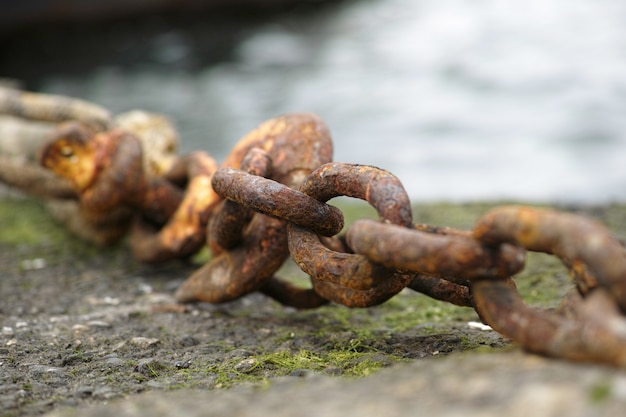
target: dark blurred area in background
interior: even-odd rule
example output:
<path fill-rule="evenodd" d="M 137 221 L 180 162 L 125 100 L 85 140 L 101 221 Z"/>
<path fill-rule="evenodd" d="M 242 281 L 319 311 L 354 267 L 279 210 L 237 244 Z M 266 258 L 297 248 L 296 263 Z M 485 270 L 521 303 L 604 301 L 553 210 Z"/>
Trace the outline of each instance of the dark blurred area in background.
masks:
<path fill-rule="evenodd" d="M 65 0 L 0 0 L 0 77 L 19 81 L 23 88 L 37 90 L 42 78 L 52 74 L 79 75 L 97 67 L 112 65 L 123 67 L 152 65 L 192 71 L 220 61 L 228 60 L 233 49 L 239 41 L 277 15 L 311 13 L 339 0 Z"/>
<path fill-rule="evenodd" d="M 626 117 L 625 1 L 621 0 L 554 0 L 526 2 L 511 0 L 459 1 L 419 0 L 0 0 L 0 77 L 19 80 L 23 89 L 70 96 L 98 103 L 116 115 L 136 108 L 169 116 L 183 139 L 182 151 L 207 150 L 219 160 L 227 155 L 236 140 L 263 121 L 287 112 L 308 111 L 318 114 L 332 128 L 336 160 L 379 166 L 395 173 L 415 200 L 511 200 L 599 202 L 626 201 Z"/>

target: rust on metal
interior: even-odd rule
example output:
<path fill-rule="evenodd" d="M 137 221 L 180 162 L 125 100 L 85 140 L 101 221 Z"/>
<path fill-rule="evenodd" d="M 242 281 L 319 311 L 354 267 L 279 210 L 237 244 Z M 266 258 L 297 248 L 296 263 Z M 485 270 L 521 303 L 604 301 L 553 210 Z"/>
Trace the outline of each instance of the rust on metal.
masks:
<path fill-rule="evenodd" d="M 626 253 L 623 246 L 604 226 L 585 216 L 545 209 L 517 206 L 508 206 L 494 209 L 482 217 L 475 226 L 474 235 L 477 239 L 489 243 L 510 242 L 521 245 L 529 250 L 548 253 L 559 257 L 568 268 L 573 279 L 581 292 L 586 293 L 600 285 L 608 290 L 613 295 L 623 311 L 626 312 Z"/>
<path fill-rule="evenodd" d="M 410 200 L 403 186 L 397 177 L 388 171 L 373 166 L 335 162 L 325 164 L 316 169 L 300 186 L 300 191 L 320 201 L 325 202 L 335 197 L 344 196 L 361 199 L 366 201 L 375 208 L 384 221 L 408 227 L 412 225 L 412 210 Z"/>
<path fill-rule="evenodd" d="M 245 228 L 250 222 L 254 214 L 254 212 L 248 208 L 228 200 L 224 200 L 216 208 L 209 222 L 207 230 L 207 237 L 209 246 L 213 255 L 217 255 L 225 250 L 228 250 L 242 243 Z"/>
<path fill-rule="evenodd" d="M 51 141 L 41 150 L 41 164 L 61 177 L 69 179 L 79 196 L 80 215 L 92 224 L 113 223 L 105 220 L 114 215 L 121 228 L 129 228 L 132 219 L 136 219 L 131 234 L 131 247 L 136 259 L 147 262 L 158 262 L 180 257 L 186 257 L 198 251 L 204 244 L 206 237 L 205 229 L 213 206 L 220 201 L 220 197 L 212 190 L 210 180 L 217 167 L 216 161 L 204 152 L 196 152 L 179 158 L 172 170 L 181 170 L 183 165 L 186 174 L 184 190 L 165 178 L 149 174 L 145 169 L 141 143 L 135 136 L 125 131 L 116 129 L 106 132 L 94 133 L 76 122 L 60 126 Z M 132 210 L 127 218 L 122 218 L 118 211 L 125 208 Z"/>
<path fill-rule="evenodd" d="M 321 296 L 333 302 L 352 308 L 362 308 L 375 306 L 384 303 L 408 286 L 412 279 L 413 275 L 404 273 L 395 272 L 389 279 L 382 281 L 376 285 L 366 289 L 359 290 L 329 281 L 326 281 L 312 277 L 311 281 L 313 289 Z"/>
<path fill-rule="evenodd" d="M 257 211 L 274 217 L 283 219 L 312 230 L 316 233 L 326 236 L 333 236 L 342 230 L 344 223 L 343 215 L 339 209 L 319 201 L 305 194 L 273 180 L 250 174 L 244 171 L 231 168 L 223 168 L 218 170 L 213 178 L 213 187 L 223 197 Z"/>
<path fill-rule="evenodd" d="M 426 295 L 437 300 L 445 301 L 458 306 L 469 307 L 474 307 L 473 299 L 468 285 L 464 285 L 441 278 L 427 275 L 417 274 L 413 278 L 407 287 L 413 290 Z"/>
<path fill-rule="evenodd" d="M 67 180 L 76 194 L 77 202 L 68 218 L 77 217 L 68 227 L 72 230 L 78 230 L 93 242 L 106 244 L 122 237 L 130 228 L 134 214 L 129 207 L 123 207 L 119 199 L 124 185 L 124 174 L 120 175 L 120 169 L 132 174 L 136 166 L 131 162 L 127 168 L 119 164 L 115 164 L 115 151 L 119 136 L 103 135 L 96 142 L 93 131 L 76 122 L 71 122 L 59 126 L 48 143 L 43 146 L 40 153 L 40 164 L 61 179 Z M 128 149 L 131 156 L 140 149 Z M 112 187 L 108 182 L 120 178 Z M 133 196 L 138 190 L 132 190 Z"/>
<path fill-rule="evenodd" d="M 131 237 L 131 244 L 133 252 L 136 258 L 146 262 L 160 262 L 176 258 L 183 258 L 192 255 L 201 249 L 206 241 L 206 229 L 212 210 L 222 200 L 211 187 L 211 177 L 217 168 L 217 163 L 212 157 L 203 152 L 195 152 L 186 156 L 185 160 L 188 167 L 188 175 L 189 181 L 185 190 L 184 196 L 174 212 L 163 226 L 155 231 L 149 224 L 137 223 Z"/>
<path fill-rule="evenodd" d="M 622 367 L 626 366 L 626 321 L 616 306 L 608 311 L 607 306 L 613 305 L 611 298 L 604 290 L 594 291 L 577 308 L 579 316 L 574 318 L 552 311 L 547 311 L 527 306 L 514 288 L 505 281 L 477 280 L 472 283 L 472 291 L 475 301 L 475 307 L 482 319 L 494 329 L 530 351 L 552 357 L 557 357 L 577 361 L 606 363 Z M 607 312 L 601 316 L 585 312 L 586 310 Z"/>
<path fill-rule="evenodd" d="M 249 208 L 241 205 L 234 201 L 226 200 L 217 207 L 211 219 L 207 230 L 209 245 L 213 254 L 216 255 L 220 253 L 224 250 L 230 249 L 241 243 L 245 227 L 248 225 L 253 215 L 253 211 Z M 265 177 L 271 175 L 272 164 L 271 160 L 264 150 L 257 148 L 251 148 L 241 162 L 241 169 L 247 173 L 253 175 Z M 215 191 L 223 197 L 219 189 L 215 187 L 215 176 L 220 174 L 220 169 L 214 175 L 212 179 L 212 186 Z"/>
<path fill-rule="evenodd" d="M 178 288 L 175 295 L 178 302 L 202 301 L 216 303 L 230 301 L 257 290 L 279 269 L 288 255 L 287 239 L 284 230 L 284 221 L 256 213 L 251 222 L 241 244 L 220 254 L 195 272 Z"/>
<path fill-rule="evenodd" d="M 370 259 L 391 268 L 408 270 L 442 278 L 465 285 L 473 278 L 488 276 L 506 278 L 520 271 L 524 267 L 525 251 L 517 246 L 507 244 L 488 246 L 471 237 L 471 233 L 459 231 L 453 234 L 425 232 L 396 225 L 383 223 L 367 219 L 361 219 L 353 223 L 346 233 L 347 244 L 356 252 L 365 255 Z"/>
<path fill-rule="evenodd" d="M 289 247 L 292 258 L 303 271 L 310 275 L 313 287 L 322 297 L 347 306 L 362 307 L 380 304 L 403 289 L 412 279 L 411 275 L 386 268 L 380 264 L 371 261 L 363 255 L 337 252 L 326 248 L 314 231 L 289 223 Z M 399 180 L 389 172 L 370 166 L 340 163 L 329 163 L 317 168 L 302 184 L 299 190 L 318 200 L 324 202 L 331 198 L 343 195 L 365 200 L 375 208 L 383 220 L 409 227 L 412 221 L 412 216 L 409 198 Z"/>
<path fill-rule="evenodd" d="M 312 113 L 290 113 L 264 122 L 240 140 L 222 163 L 220 167 L 240 168 L 241 162 L 251 148 L 260 148 L 267 152 L 272 161 L 273 172 L 270 178 L 287 186 L 297 189 L 301 183 L 314 169 L 332 160 L 333 148 L 331 137 L 328 128 L 321 118 Z"/>
<path fill-rule="evenodd" d="M 151 220 L 161 222 L 169 218 L 177 208 L 182 198 L 182 191 L 165 181 L 156 178 L 149 181 L 144 172 L 141 145 L 138 139 L 133 135 L 121 130 L 96 133 L 75 122 L 70 122 L 60 126 L 54 133 L 50 140 L 41 150 L 40 159 L 42 165 L 60 177 L 69 180 L 79 197 L 80 204 L 86 212 L 105 213 L 116 207 L 124 205 L 137 209 Z"/>
<path fill-rule="evenodd" d="M 288 255 L 286 224 L 284 220 L 258 213 L 254 214 L 249 224 L 245 225 L 246 211 L 233 208 L 227 209 L 230 202 L 220 206 L 229 210 L 229 215 L 220 219 L 234 223 L 242 236 L 230 235 L 225 237 L 223 231 L 218 232 L 219 224 L 210 226 L 210 235 L 216 236 L 223 241 L 209 244 L 215 251 L 214 258 L 185 281 L 176 294 L 178 301 L 185 302 L 199 300 L 213 302 L 225 302 L 260 289 L 274 274 Z M 251 156 L 255 148 L 264 152 L 271 164 L 271 169 L 264 173 L 269 179 L 293 188 L 298 187 L 303 179 L 318 166 L 332 159 L 332 142 L 326 125 L 317 116 L 307 113 L 293 113 L 269 120 L 242 138 L 222 164 L 222 168 L 246 168 L 253 173 L 258 165 L 246 161 L 246 157 L 257 158 Z M 220 243 L 230 246 L 226 251 Z M 253 178 L 265 178 L 257 175 Z"/>
<path fill-rule="evenodd" d="M 257 213 L 233 201 L 225 200 L 216 208 L 208 227 L 209 244 L 214 258 L 189 278 L 177 292 L 177 299 L 181 302 L 199 300 L 217 302 L 229 301 L 260 288 L 282 264 L 287 255 L 285 226 L 283 222 Z M 250 148 L 240 163 L 242 169 L 255 176 L 269 176 L 272 171 L 272 162 L 267 152 L 259 148 Z"/>

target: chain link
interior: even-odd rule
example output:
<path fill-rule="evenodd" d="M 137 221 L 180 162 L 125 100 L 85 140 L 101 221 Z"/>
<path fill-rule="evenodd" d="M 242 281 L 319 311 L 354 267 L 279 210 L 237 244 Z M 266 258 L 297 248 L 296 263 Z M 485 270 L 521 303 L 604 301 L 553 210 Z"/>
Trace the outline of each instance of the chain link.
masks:
<path fill-rule="evenodd" d="M 106 109 L 93 103 L 78 99 L 59 95 L 44 94 L 21 91 L 10 87 L 0 86 L 0 113 L 15 116 L 26 119 L 42 121 L 59 122 L 71 120 L 79 120 L 86 125 L 99 130 L 103 130 L 111 127 L 112 119 L 110 112 Z"/>
<path fill-rule="evenodd" d="M 293 113 L 269 120 L 241 139 L 220 166 L 207 154 L 199 152 L 181 157 L 162 175 L 150 173 L 142 161 L 142 144 L 132 134 L 116 128 L 106 130 L 111 116 L 104 109 L 65 99 L 55 111 L 52 97 L 39 97 L 0 90 L 0 112 L 36 119 L 84 119 L 82 124 L 61 125 L 41 150 L 41 164 L 67 181 L 48 189 L 48 197 L 75 199 L 79 220 L 99 234 L 103 225 L 118 227 L 118 235 L 130 232 L 132 252 L 139 260 L 152 262 L 193 255 L 207 243 L 213 256 L 175 292 L 179 302 L 204 301 L 216 303 L 232 300 L 258 290 L 289 306 L 312 309 L 332 301 L 352 308 L 379 305 L 407 287 L 439 300 L 474 308 L 484 323 L 531 351 L 549 356 L 626 366 L 626 253 L 621 243 L 602 225 L 582 215 L 522 206 L 497 207 L 478 219 L 471 232 L 413 223 L 410 200 L 397 176 L 372 166 L 332 162 L 332 141 L 327 127 L 319 117 L 308 113 Z M 518 294 L 513 277 L 524 268 L 527 250 L 555 255 L 564 263 L 576 287 L 556 310 L 543 310 L 527 306 Z M 345 224 L 341 211 L 326 202 L 341 195 L 365 200 L 376 209 L 380 220 L 358 219 L 340 236 Z M 301 288 L 274 275 L 289 255 L 310 278 L 312 288 Z M 47 189 L 23 179 L 14 181 L 3 172 L 0 179 L 44 197 Z M 77 109 L 85 109 L 82 117 Z"/>

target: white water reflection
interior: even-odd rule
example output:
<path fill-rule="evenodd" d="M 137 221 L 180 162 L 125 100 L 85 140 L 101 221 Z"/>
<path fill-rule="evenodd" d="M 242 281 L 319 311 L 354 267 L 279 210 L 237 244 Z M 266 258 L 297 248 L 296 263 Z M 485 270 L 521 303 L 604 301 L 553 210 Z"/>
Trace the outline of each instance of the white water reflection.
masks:
<path fill-rule="evenodd" d="M 165 112 L 177 121 L 187 150 L 203 148 L 222 158 L 237 139 L 263 120 L 290 111 L 312 111 L 321 115 L 331 127 L 335 144 L 335 160 L 371 164 L 386 168 L 399 176 L 415 201 L 496 199 L 505 198 L 538 201 L 602 202 L 626 199 L 626 59 L 626 3 L 618 0 L 533 0 L 518 2 L 511 0 L 366 0 L 350 3 L 324 15 L 270 24 L 238 46 L 236 59 L 190 75 L 150 67 L 132 72 L 111 68 L 102 69 L 82 80 L 54 78 L 45 86 L 48 91 L 70 93 L 97 101 L 118 111 L 139 107 Z"/>

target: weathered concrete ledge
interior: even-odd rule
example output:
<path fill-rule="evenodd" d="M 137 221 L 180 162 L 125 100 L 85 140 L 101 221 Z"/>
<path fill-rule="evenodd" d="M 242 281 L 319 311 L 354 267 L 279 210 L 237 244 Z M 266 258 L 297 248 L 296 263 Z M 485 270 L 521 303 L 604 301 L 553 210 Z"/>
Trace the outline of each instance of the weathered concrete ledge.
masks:
<path fill-rule="evenodd" d="M 262 416 L 385 415 L 492 416 L 622 416 L 626 400 L 626 372 L 608 367 L 567 363 L 526 354 L 496 333 L 467 325 L 478 318 L 471 309 L 456 307 L 407 290 L 381 306 L 365 309 L 349 309 L 333 305 L 303 312 L 283 307 L 258 293 L 224 305 L 194 304 L 183 310 L 174 307 L 172 295 L 178 285 L 207 258 L 202 253 L 190 263 L 178 262 L 155 266 L 142 265 L 133 259 L 125 244 L 103 250 L 82 243 L 52 221 L 43 203 L 6 194 L 0 201 L 0 415 L 101 416 L 215 415 Z M 527 302 L 544 307 L 555 306 L 572 286 L 564 268 L 553 256 L 533 255 L 516 281 Z M 415 222 L 471 229 L 474 221 L 494 203 L 469 204 L 434 204 L 413 206 Z M 562 209 L 582 211 L 605 223 L 620 239 L 626 237 L 626 205 L 609 205 L 597 207 L 568 207 Z M 375 215 L 366 205 L 345 205 L 347 221 Z M 279 275 L 306 282 L 292 265 L 284 268 Z"/>
<path fill-rule="evenodd" d="M 414 415 L 449 417 L 528 417 L 564 416 L 575 417 L 622 416 L 626 405 L 626 374 L 600 366 L 574 365 L 513 351 L 506 353 L 477 354 L 473 353 L 453 354 L 444 358 L 423 360 L 395 366 L 368 377 L 355 380 L 348 380 L 316 375 L 299 379 L 292 377 L 274 382 L 268 387 L 245 388 L 207 392 L 202 391 L 150 392 L 120 401 L 87 409 L 65 409 L 51 413 L 47 417 L 103 417 L 113 415 L 121 417 L 165 416 L 178 415 L 193 416 L 286 417 L 300 416 L 313 417 L 348 415 L 396 417 Z"/>

